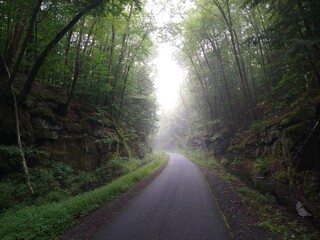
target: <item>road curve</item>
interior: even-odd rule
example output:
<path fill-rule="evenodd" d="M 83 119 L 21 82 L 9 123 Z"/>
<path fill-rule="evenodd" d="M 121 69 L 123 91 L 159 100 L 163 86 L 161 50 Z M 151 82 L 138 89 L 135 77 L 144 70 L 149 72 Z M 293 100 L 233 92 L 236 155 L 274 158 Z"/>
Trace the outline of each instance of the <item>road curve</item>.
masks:
<path fill-rule="evenodd" d="M 100 229 L 92 238 L 96 240 L 179 240 L 213 239 L 220 240 L 231 239 L 217 206 L 213 198 L 206 182 L 197 166 L 180 154 L 170 153 L 169 161 L 166 167 L 159 176 L 124 209 L 107 224 Z"/>

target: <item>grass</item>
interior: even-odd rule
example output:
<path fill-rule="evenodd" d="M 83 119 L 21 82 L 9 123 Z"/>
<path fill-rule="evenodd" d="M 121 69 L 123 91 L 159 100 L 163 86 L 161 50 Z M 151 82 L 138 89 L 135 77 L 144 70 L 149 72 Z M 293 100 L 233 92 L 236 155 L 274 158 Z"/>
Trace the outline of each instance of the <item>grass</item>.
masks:
<path fill-rule="evenodd" d="M 222 177 L 228 181 L 232 182 L 233 181 L 237 180 L 237 178 L 230 173 L 228 172 L 223 172 L 222 175 Z"/>
<path fill-rule="evenodd" d="M 264 195 L 247 187 L 242 187 L 237 190 L 239 191 L 248 202 L 254 206 L 255 212 L 260 219 L 257 223 L 257 226 L 267 229 L 272 232 L 282 235 L 284 240 L 291 239 L 319 239 L 319 232 L 310 233 L 307 229 L 295 221 L 291 221 L 285 216 L 277 209 L 271 206 L 275 203 L 275 199 L 269 195 Z"/>
<path fill-rule="evenodd" d="M 166 154 L 163 153 L 155 155 L 154 160 L 135 171 L 121 177 L 113 181 L 109 184 L 95 190 L 81 194 L 63 201 L 39 206 L 33 206 L 27 207 L 17 210 L 10 210 L 0 215 L 0 239 L 4 240 L 9 239 L 55 239 L 76 222 L 79 218 L 83 217 L 99 207 L 103 203 L 114 199 L 118 197 L 123 193 L 129 190 L 135 183 L 154 172 L 167 162 Z"/>
<path fill-rule="evenodd" d="M 216 175 L 217 174 L 221 177 L 230 182 L 237 180 L 237 178 L 233 175 L 225 170 L 215 159 L 213 156 L 207 157 L 204 152 L 199 151 L 195 151 L 185 150 L 180 153 L 183 153 L 185 155 L 197 165 L 200 167 L 208 167 L 213 169 L 218 171 L 215 171 Z"/>
<path fill-rule="evenodd" d="M 207 157 L 203 151 L 187 150 L 181 150 L 177 152 L 180 152 L 191 160 L 197 165 L 200 167 L 211 167 L 215 169 L 219 168 L 219 164 L 218 164 L 213 156 Z"/>

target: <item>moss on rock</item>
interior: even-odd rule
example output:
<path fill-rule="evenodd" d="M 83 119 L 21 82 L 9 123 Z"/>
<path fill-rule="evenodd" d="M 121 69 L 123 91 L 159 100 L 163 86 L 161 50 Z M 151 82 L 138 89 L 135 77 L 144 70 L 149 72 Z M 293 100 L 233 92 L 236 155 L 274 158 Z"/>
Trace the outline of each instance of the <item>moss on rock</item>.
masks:
<path fill-rule="evenodd" d="M 316 109 L 315 107 L 311 105 L 312 106 L 302 107 L 297 107 L 295 111 L 282 120 L 281 125 L 288 125 L 297 123 L 312 119 L 315 117 Z"/>

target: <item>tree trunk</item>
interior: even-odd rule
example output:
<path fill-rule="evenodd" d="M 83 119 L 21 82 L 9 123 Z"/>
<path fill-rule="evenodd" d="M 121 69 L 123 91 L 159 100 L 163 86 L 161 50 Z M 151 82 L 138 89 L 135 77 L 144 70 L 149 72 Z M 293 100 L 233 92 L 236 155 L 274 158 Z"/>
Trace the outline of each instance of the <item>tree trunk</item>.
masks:
<path fill-rule="evenodd" d="M 127 48 L 127 41 L 129 33 L 130 27 L 130 23 L 133 11 L 133 0 L 132 0 L 130 6 L 129 14 L 127 19 L 125 32 L 124 33 L 123 35 L 121 49 L 116 71 L 115 76 L 114 83 L 112 87 L 111 100 L 109 101 L 113 102 L 115 97 L 115 94 L 118 82 L 120 78 L 122 73 L 123 63 Z M 111 115 L 112 113 L 112 109 L 110 109 L 111 111 Z"/>
<path fill-rule="evenodd" d="M 208 104 L 209 109 L 209 113 L 211 122 L 210 125 L 211 125 L 212 133 L 216 132 L 215 131 L 215 127 L 213 123 L 216 117 L 214 113 L 215 112 L 213 106 L 209 93 L 209 88 L 207 79 L 204 73 L 205 73 L 205 71 L 202 64 L 201 60 L 198 54 L 197 53 L 197 57 L 202 74 L 203 80 L 203 85 L 204 87 L 206 100 Z"/>
<path fill-rule="evenodd" d="M 67 67 L 69 63 L 69 56 L 71 43 L 71 39 L 73 32 L 71 28 L 68 33 L 67 40 L 67 45 L 65 53 L 65 58 L 64 65 Z M 68 79 L 66 71 L 64 71 L 64 76 L 63 85 L 64 87 L 68 86 Z"/>
<path fill-rule="evenodd" d="M 15 95 L 13 86 L 12 83 L 10 87 L 13 99 L 15 116 L 16 128 L 17 143 L 19 151 L 19 154 L 21 158 L 24 172 L 26 180 L 26 183 L 31 194 L 33 195 L 34 193 L 33 186 L 32 188 L 31 180 L 28 167 L 27 168 L 27 163 L 25 157 L 25 155 L 23 149 L 21 140 L 20 127 L 19 119 L 18 106 L 17 100 Z M 11 76 L 11 75 L 9 70 L 6 64 L 6 62 L 4 62 L 5 67 L 7 72 L 8 78 L 9 80 Z"/>
<path fill-rule="evenodd" d="M 252 60 L 250 55 L 249 60 L 249 64 L 250 68 L 251 78 L 253 89 L 255 100 L 257 102 L 259 101 L 258 96 L 256 84 L 255 82 L 254 69 L 252 66 L 251 61 Z"/>
<path fill-rule="evenodd" d="M 107 77 L 108 83 L 111 87 L 112 85 L 112 75 L 113 59 L 115 44 L 115 28 L 113 23 L 112 22 L 111 29 L 111 43 L 109 53 L 108 64 L 107 73 L 108 75 Z M 104 105 L 105 107 L 109 107 L 111 105 L 110 96 L 108 92 L 105 96 Z"/>
<path fill-rule="evenodd" d="M 208 91 L 207 91 L 206 87 L 201 79 L 201 77 L 198 68 L 197 68 L 193 59 L 189 52 L 186 49 L 185 52 L 189 59 L 195 71 L 197 76 L 197 80 L 198 80 L 201 86 L 201 89 L 209 108 L 210 114 L 210 120 L 213 121 L 214 119 L 213 114 L 213 110 L 211 102 L 208 95 Z M 183 43 L 186 47 L 186 44 L 184 42 Z"/>
<path fill-rule="evenodd" d="M 84 28 L 85 23 L 85 19 L 84 17 L 82 25 L 80 29 L 76 51 L 75 61 L 74 72 L 72 83 L 67 96 L 67 100 L 65 106 L 65 111 L 66 113 L 69 109 L 69 106 L 74 93 L 75 88 L 79 78 L 81 65 L 80 61 L 80 57 L 81 45 Z"/>
<path fill-rule="evenodd" d="M 216 36 L 212 36 L 214 37 L 214 40 L 211 39 L 207 34 L 207 38 L 211 44 L 211 46 L 213 49 L 216 55 L 217 56 L 221 71 L 224 85 L 227 97 L 228 103 L 230 108 L 232 120 L 234 123 L 235 119 L 234 114 L 233 105 L 231 101 L 231 98 L 229 90 L 228 83 L 226 76 L 224 67 L 221 53 L 218 43 L 216 39 Z"/>
<path fill-rule="evenodd" d="M 231 40 L 231 44 L 238 72 L 242 90 L 243 96 L 248 106 L 251 119 L 254 120 L 255 118 L 253 108 L 253 104 L 250 92 L 250 90 L 246 74 L 244 67 L 244 62 L 241 58 L 240 46 L 237 35 L 233 27 L 233 26 L 230 7 L 229 0 L 225 0 L 227 9 L 225 13 L 225 11 L 222 6 L 218 0 L 213 0 L 215 4 L 218 8 L 227 26 L 230 36 Z"/>
<path fill-rule="evenodd" d="M 183 97 L 181 89 L 180 90 L 180 97 L 186 112 L 187 117 L 191 133 L 192 133 L 192 137 L 194 138 L 195 136 L 192 124 L 190 117 L 189 112 L 187 108 L 187 106 Z"/>
<path fill-rule="evenodd" d="M 116 120 L 118 121 L 120 117 L 123 105 L 123 103 L 125 92 L 127 86 L 127 82 L 129 75 L 130 70 L 132 66 L 133 65 L 137 55 L 143 42 L 146 38 L 149 32 L 149 29 L 147 28 L 138 45 L 135 49 L 135 52 L 132 57 L 127 66 L 127 69 L 124 80 L 124 85 L 122 90 L 120 104 L 118 114 Z M 130 55 L 129 53 L 128 55 Z"/>
<path fill-rule="evenodd" d="M 195 90 L 195 84 L 193 84 L 192 80 L 188 81 L 190 82 L 192 89 L 189 88 L 190 93 L 193 98 L 194 98 L 197 105 L 197 108 L 193 109 L 195 110 L 195 112 L 199 113 L 200 109 L 201 111 L 201 107 L 200 103 L 202 99 L 198 98 L 197 97 L 195 94 L 194 88 Z M 199 118 L 200 119 L 203 126 L 205 127 L 206 133 L 207 134 L 209 135 L 210 134 L 210 130 L 209 130 L 207 125 L 206 122 L 207 122 L 205 118 L 204 120 L 202 113 Z"/>

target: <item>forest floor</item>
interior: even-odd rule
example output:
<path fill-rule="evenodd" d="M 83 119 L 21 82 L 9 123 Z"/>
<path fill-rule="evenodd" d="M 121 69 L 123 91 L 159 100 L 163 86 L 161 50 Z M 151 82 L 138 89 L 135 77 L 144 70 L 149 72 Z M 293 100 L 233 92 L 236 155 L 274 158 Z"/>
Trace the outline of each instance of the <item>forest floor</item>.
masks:
<path fill-rule="evenodd" d="M 249 196 L 250 190 L 246 190 L 247 188 L 244 183 L 225 172 L 220 167 L 213 167 L 202 166 L 200 168 L 209 185 L 215 199 L 218 203 L 224 218 L 233 235 L 234 239 L 259 240 L 270 239 L 276 240 L 279 239 L 317 239 L 318 235 L 314 234 L 317 229 L 304 219 L 292 220 L 292 216 L 285 212 L 278 209 L 274 210 L 275 206 L 265 198 L 258 194 Z M 126 193 L 119 198 L 109 203 L 105 203 L 100 209 L 82 219 L 63 235 L 59 239 L 90 239 L 100 227 L 104 225 L 112 218 L 123 208 L 140 192 L 159 175 L 164 167 L 150 176 L 142 180 Z"/>

